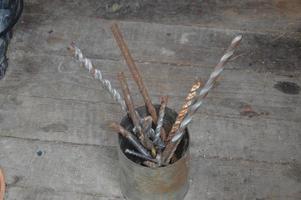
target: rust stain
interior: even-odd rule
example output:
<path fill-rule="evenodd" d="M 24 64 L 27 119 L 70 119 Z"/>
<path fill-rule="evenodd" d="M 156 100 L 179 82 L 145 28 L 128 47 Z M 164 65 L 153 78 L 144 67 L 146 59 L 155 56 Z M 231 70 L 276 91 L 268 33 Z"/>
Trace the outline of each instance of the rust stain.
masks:
<path fill-rule="evenodd" d="M 46 38 L 48 39 L 46 40 L 48 44 L 56 44 L 61 43 L 65 40 L 63 38 L 59 36 L 50 35 Z"/>
<path fill-rule="evenodd" d="M 252 105 L 247 105 L 249 104 L 245 105 L 241 108 L 240 115 L 250 117 L 248 118 L 257 117 L 263 115 L 269 115 L 269 113 L 267 112 L 258 112 L 254 111 L 252 107 L 250 106 Z"/>

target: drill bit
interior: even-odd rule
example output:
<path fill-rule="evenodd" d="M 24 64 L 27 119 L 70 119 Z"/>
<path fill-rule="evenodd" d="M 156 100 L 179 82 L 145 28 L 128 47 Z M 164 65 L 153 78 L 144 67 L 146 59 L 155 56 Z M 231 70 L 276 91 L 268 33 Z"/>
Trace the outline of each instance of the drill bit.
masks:
<path fill-rule="evenodd" d="M 114 122 L 110 124 L 110 127 L 115 131 L 120 134 L 128 140 L 140 153 L 147 157 L 151 158 L 151 156 L 147 150 L 143 147 L 134 135 L 125 129 L 120 125 Z"/>
<path fill-rule="evenodd" d="M 156 160 L 150 157 L 144 155 L 140 153 L 136 152 L 132 150 L 127 149 L 126 148 L 125 153 L 135 156 L 139 158 L 153 162 L 156 162 Z"/>
<path fill-rule="evenodd" d="M 131 96 L 130 93 L 126 79 L 123 72 L 119 72 L 121 73 L 118 73 L 118 79 L 120 83 L 124 97 L 124 100 L 126 105 L 128 109 L 128 112 L 132 120 L 134 126 L 137 131 L 138 135 L 138 137 L 141 142 L 147 149 L 151 150 L 153 156 L 155 156 L 156 152 L 153 144 L 149 138 L 145 136 L 145 134 L 139 122 L 140 121 L 136 111 L 135 112 L 133 101 Z"/>
<path fill-rule="evenodd" d="M 167 140 L 168 142 L 173 138 L 180 126 L 180 125 L 188 111 L 188 110 L 197 94 L 197 90 L 199 90 L 202 85 L 203 85 L 201 81 L 202 80 L 197 80 L 192 86 L 189 92 L 181 109 L 177 117 L 175 122 L 172 127 L 171 131 L 169 132 Z"/>
<path fill-rule="evenodd" d="M 151 116 L 148 116 L 144 118 L 142 126 L 144 131 L 148 137 L 150 137 L 153 141 L 153 143 L 157 145 L 159 149 L 161 149 L 165 148 L 165 144 L 164 143 L 161 139 L 160 136 L 156 141 L 156 137 L 154 129 L 152 127 L 152 121 L 153 123 Z"/>
<path fill-rule="evenodd" d="M 239 35 L 234 38 L 231 43 L 226 52 L 222 57 L 219 62 L 216 66 L 214 70 L 211 74 L 208 80 L 203 88 L 198 92 L 197 96 L 189 108 L 188 112 L 185 116 L 172 140 L 168 144 L 163 153 L 163 159 L 165 164 L 168 164 L 173 155 L 177 148 L 184 134 L 184 131 L 187 126 L 191 121 L 192 117 L 202 104 L 203 103 L 203 99 L 206 97 L 220 75 L 223 70 L 225 65 L 233 55 L 235 51 L 236 48 L 239 44 L 242 39 L 242 35 Z"/>
<path fill-rule="evenodd" d="M 114 88 L 112 86 L 109 80 L 103 78 L 102 72 L 98 69 L 95 68 L 92 63 L 91 60 L 85 57 L 82 52 L 78 47 L 77 48 L 73 42 L 69 47 L 68 49 L 69 49 L 77 60 L 87 69 L 88 69 L 95 79 L 99 80 L 104 88 L 105 89 L 106 89 L 116 102 L 120 105 L 122 110 L 126 112 L 127 112 L 127 108 L 126 107 L 125 102 L 118 91 Z"/>
<path fill-rule="evenodd" d="M 168 100 L 168 96 L 163 96 L 165 97 L 161 97 L 161 104 L 159 112 L 159 118 L 158 116 L 157 126 L 155 132 L 155 137 L 154 142 L 158 142 L 156 141 L 160 140 L 161 129 L 163 125 L 163 122 L 165 113 L 165 109 L 167 105 Z M 164 138 L 167 136 L 162 136 L 162 138 Z"/>

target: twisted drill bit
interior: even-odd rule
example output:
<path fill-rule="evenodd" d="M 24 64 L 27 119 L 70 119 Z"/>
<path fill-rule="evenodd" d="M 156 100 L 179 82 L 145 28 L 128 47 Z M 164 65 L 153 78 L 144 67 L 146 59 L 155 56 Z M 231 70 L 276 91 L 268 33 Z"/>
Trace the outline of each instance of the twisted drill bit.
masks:
<path fill-rule="evenodd" d="M 159 112 L 159 118 L 158 116 L 157 126 L 155 132 L 155 137 L 154 142 L 157 142 L 161 137 L 160 138 L 161 129 L 163 125 L 163 122 L 165 113 L 165 109 L 167 105 L 168 100 L 168 96 L 163 96 L 165 97 L 161 97 L 161 104 Z M 161 136 L 164 138 L 165 138 L 165 136 Z"/>
<path fill-rule="evenodd" d="M 159 149 L 161 149 L 165 148 L 165 144 L 164 143 L 161 139 L 160 136 L 156 141 L 156 137 L 154 129 L 152 129 L 152 121 L 153 123 L 151 116 L 146 116 L 148 117 L 145 117 L 142 125 L 143 129 L 148 137 L 150 137 L 153 141 L 153 143 L 157 145 Z"/>
<path fill-rule="evenodd" d="M 156 162 L 156 160 L 152 158 L 149 157 L 137 152 L 127 149 L 126 148 L 125 153 L 135 156 L 139 158 L 153 162 Z"/>
<path fill-rule="evenodd" d="M 169 141 L 173 138 L 180 126 L 180 125 L 188 111 L 188 110 L 197 94 L 197 89 L 198 91 L 203 84 L 200 80 L 197 80 L 192 86 L 186 98 L 185 97 L 185 101 L 178 115 L 174 124 L 173 125 L 171 130 L 168 135 L 167 141 Z"/>
<path fill-rule="evenodd" d="M 124 97 L 124 100 L 126 105 L 128 109 L 128 112 L 132 120 L 134 126 L 137 131 L 139 137 L 138 138 L 147 149 L 151 150 L 152 154 L 153 155 L 157 154 L 156 153 L 154 146 L 148 137 L 146 137 L 141 126 L 139 122 L 139 117 L 136 111 L 135 112 L 133 101 L 131 96 L 130 93 L 126 79 L 123 72 L 119 72 L 121 73 L 118 73 L 118 79 L 120 83 Z"/>
<path fill-rule="evenodd" d="M 125 102 L 118 91 L 114 88 L 112 86 L 109 80 L 103 78 L 102 72 L 94 67 L 90 59 L 86 58 L 83 54 L 81 50 L 78 47 L 77 48 L 73 42 L 69 47 L 68 49 L 69 49 L 77 60 L 87 69 L 88 69 L 95 79 L 99 80 L 104 88 L 105 89 L 106 89 L 116 102 L 120 105 L 122 110 L 126 112 L 127 112 L 127 108 L 126 107 Z"/>
<path fill-rule="evenodd" d="M 110 127 L 115 131 L 120 134 L 128 140 L 140 153 L 147 157 L 151 158 L 151 156 L 147 150 L 143 147 L 134 135 L 125 129 L 120 125 L 114 122 L 110 124 Z"/>
<path fill-rule="evenodd" d="M 208 80 L 205 85 L 199 92 L 197 96 L 192 104 L 189 108 L 188 112 L 181 123 L 180 126 L 175 135 L 165 149 L 163 153 L 164 164 L 168 164 L 169 163 L 181 140 L 184 134 L 184 131 L 187 126 L 191 121 L 193 116 L 202 104 L 203 103 L 203 99 L 206 97 L 220 75 L 223 70 L 225 65 L 233 55 L 235 51 L 236 48 L 239 44 L 242 39 L 242 35 L 239 35 L 234 38 L 231 43 L 226 52 L 222 57 L 219 62 L 216 66 L 214 70 L 211 74 Z"/>

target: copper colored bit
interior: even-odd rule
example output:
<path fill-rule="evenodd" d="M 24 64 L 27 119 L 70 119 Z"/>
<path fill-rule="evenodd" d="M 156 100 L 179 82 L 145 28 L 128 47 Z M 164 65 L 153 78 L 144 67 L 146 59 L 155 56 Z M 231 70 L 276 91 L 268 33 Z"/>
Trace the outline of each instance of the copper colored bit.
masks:
<path fill-rule="evenodd" d="M 168 135 L 167 139 L 168 143 L 173 137 L 176 133 L 179 128 L 181 123 L 188 111 L 189 107 L 192 103 L 192 100 L 196 97 L 197 93 L 197 90 L 199 90 L 203 84 L 201 80 L 197 80 L 192 86 L 179 113 L 174 124 L 173 125 L 171 130 Z"/>
<path fill-rule="evenodd" d="M 155 109 L 151 101 L 150 97 L 146 88 L 143 81 L 137 66 L 136 65 L 132 57 L 125 41 L 124 40 L 122 35 L 117 24 L 115 23 L 114 23 L 111 28 L 112 32 L 117 43 L 126 62 L 135 82 L 137 83 L 139 90 L 143 97 L 148 110 L 152 117 L 154 122 L 157 122 L 157 114 Z"/>
<path fill-rule="evenodd" d="M 168 144 L 163 153 L 164 163 L 167 164 L 169 163 L 181 140 L 184 134 L 185 129 L 191 121 L 193 116 L 203 103 L 203 99 L 207 96 L 210 90 L 212 89 L 224 68 L 224 67 L 233 55 L 241 40 L 242 40 L 242 36 L 240 35 L 234 38 L 225 53 L 221 58 L 217 65 L 215 67 L 209 78 L 203 88 L 196 93 L 198 93 L 193 102 L 189 107 L 189 108 L 187 113 L 180 124 L 179 128 L 176 133 Z"/>
<path fill-rule="evenodd" d="M 113 130 L 117 132 L 127 139 L 139 152 L 145 156 L 152 158 L 151 157 L 151 156 L 147 150 L 143 147 L 134 135 L 125 129 L 120 125 L 114 122 L 110 124 L 110 126 Z"/>
<path fill-rule="evenodd" d="M 2 171 L 0 167 L 0 200 L 4 200 L 5 190 L 5 180 L 3 171 Z"/>

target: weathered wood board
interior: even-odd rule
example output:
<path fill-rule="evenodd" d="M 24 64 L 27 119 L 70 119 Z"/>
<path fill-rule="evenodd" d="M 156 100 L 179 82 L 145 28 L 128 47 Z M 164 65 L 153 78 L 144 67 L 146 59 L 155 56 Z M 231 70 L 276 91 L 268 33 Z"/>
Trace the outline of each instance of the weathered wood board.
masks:
<path fill-rule="evenodd" d="M 218 86 L 210 94 L 189 128 L 193 139 L 191 145 L 192 160 L 191 187 L 186 199 L 301 199 L 301 193 L 301 113 L 301 62 L 300 3 L 296 1 L 237 1 L 159 1 L 121 1 L 114 4 L 110 1 L 64 1 L 58 0 L 48 1 L 28 0 L 25 5 L 25 12 L 17 28 L 9 50 L 9 67 L 6 77 L 0 81 L 0 166 L 6 171 L 8 188 L 7 200 L 20 199 L 123 199 L 118 187 L 118 169 L 116 149 L 116 135 L 107 126 L 111 120 L 119 121 L 124 114 L 95 80 L 73 60 L 66 48 L 73 40 L 115 86 L 119 88 L 116 76 L 118 71 L 125 71 L 137 106 L 143 102 L 110 31 L 111 19 L 123 20 L 118 22 L 135 60 L 139 66 L 154 103 L 158 103 L 161 95 L 168 94 L 170 98 L 169 107 L 178 110 L 194 79 L 200 77 L 205 81 L 232 38 L 238 34 L 243 34 L 244 39 L 235 57 L 225 70 Z M 253 111 L 245 111 L 250 105 Z"/>

